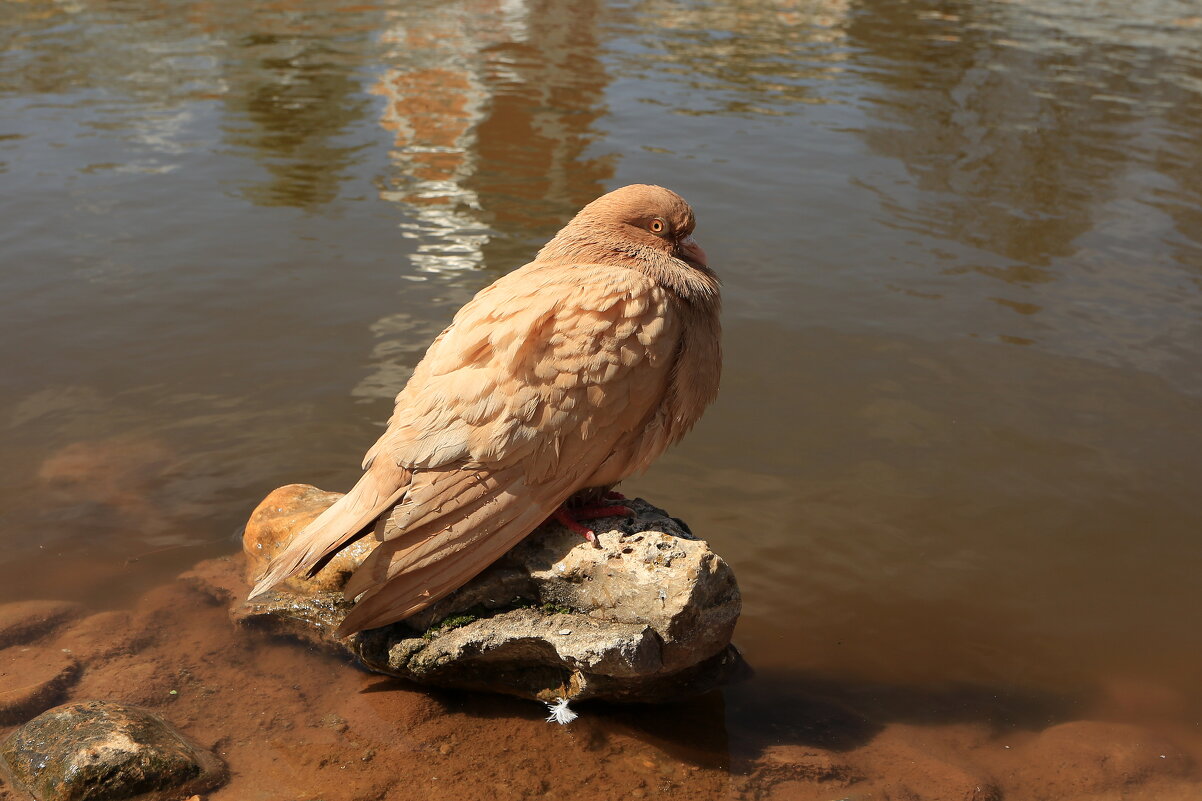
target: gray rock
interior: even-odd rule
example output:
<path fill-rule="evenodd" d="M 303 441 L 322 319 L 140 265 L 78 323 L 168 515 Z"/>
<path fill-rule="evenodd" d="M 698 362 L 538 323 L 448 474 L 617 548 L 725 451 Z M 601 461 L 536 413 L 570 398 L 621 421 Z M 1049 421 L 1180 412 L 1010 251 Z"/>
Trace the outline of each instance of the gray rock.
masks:
<path fill-rule="evenodd" d="M 733 572 L 721 558 L 664 511 L 638 499 L 627 502 L 636 516 L 596 521 L 599 549 L 557 523 L 546 524 L 467 585 L 408 620 L 336 641 L 331 634 L 351 606 L 335 588 L 349 575 L 347 564 L 315 576 L 311 590 L 294 581 L 235 610 L 236 621 L 356 656 L 368 669 L 432 685 L 486 690 L 542 700 L 595 698 L 647 702 L 674 700 L 707 691 L 747 671 L 740 654 L 730 641 L 742 605 Z M 295 487 L 277 491 L 264 502 L 272 514 L 255 513 L 245 535 L 250 574 L 255 575 L 289 538 L 277 530 L 256 530 L 255 520 L 306 522 L 338 496 L 300 491 Z M 299 511 L 288 504 L 317 505 Z"/>
<path fill-rule="evenodd" d="M 193 743 L 164 720 L 144 709 L 108 702 L 90 701 L 61 706 L 46 712 L 16 730 L 0 746 L 0 762 L 10 783 L 39 801 L 168 801 L 214 788 L 226 780 L 226 767 L 215 755 Z"/>

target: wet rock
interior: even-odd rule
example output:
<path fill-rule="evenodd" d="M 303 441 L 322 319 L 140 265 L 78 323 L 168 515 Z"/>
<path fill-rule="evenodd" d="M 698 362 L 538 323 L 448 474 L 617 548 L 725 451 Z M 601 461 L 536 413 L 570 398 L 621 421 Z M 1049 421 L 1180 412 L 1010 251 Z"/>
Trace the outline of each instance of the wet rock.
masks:
<path fill-rule="evenodd" d="M 1095 702 L 1102 716 L 1125 720 L 1130 722 L 1169 721 L 1179 717 L 1181 710 L 1189 707 L 1189 701 L 1185 694 L 1179 690 L 1151 680 L 1127 676 L 1109 676 L 1100 682 L 1100 697 Z"/>
<path fill-rule="evenodd" d="M 46 712 L 13 732 L 0 747 L 0 762 L 12 784 L 39 801 L 117 801 L 136 798 L 140 801 L 169 801 L 214 788 L 224 781 L 227 769 L 215 755 L 192 742 L 160 717 L 139 708 L 102 701 L 90 701 L 58 707 Z"/>
<path fill-rule="evenodd" d="M 599 549 L 558 524 L 546 524 L 469 584 L 409 620 L 336 641 L 331 635 L 350 607 L 339 591 L 350 574 L 375 545 L 374 537 L 365 536 L 311 579 L 295 579 L 234 611 L 238 621 L 356 656 L 371 670 L 434 685 L 487 690 L 543 700 L 600 698 L 629 701 L 667 701 L 702 693 L 739 675 L 747 669 L 730 640 L 740 609 L 740 593 L 729 565 L 663 511 L 641 500 L 629 501 L 635 517 L 597 521 L 618 526 L 598 533 Z M 250 577 L 258 574 L 299 529 L 340 496 L 293 484 L 273 492 L 252 515 L 244 539 Z"/>
<path fill-rule="evenodd" d="M 278 488 L 266 497 L 253 512 L 247 524 L 243 537 L 243 548 L 250 566 L 248 579 L 252 579 L 265 568 L 272 557 L 284 549 L 294 535 L 340 497 L 339 493 L 326 492 L 310 485 L 294 484 Z M 310 578 L 291 578 L 281 583 L 281 588 L 305 595 L 321 592 L 341 593 L 342 588 L 352 572 L 374 548 L 375 541 L 367 536 L 349 545 L 333 556 L 323 568 Z"/>
<path fill-rule="evenodd" d="M 178 679 L 156 661 L 139 654 L 117 657 L 106 663 L 103 669 L 90 668 L 85 671 L 74 691 L 76 697 L 104 698 L 111 701 L 137 705 L 151 705 L 162 704 L 171 698 L 170 691 L 178 687 Z"/>
<path fill-rule="evenodd" d="M 92 517 L 103 516 L 110 525 L 149 534 L 165 532 L 173 527 L 172 517 L 163 514 L 164 508 L 170 508 L 178 515 L 206 512 L 191 497 L 182 497 L 178 481 L 172 477 L 179 458 L 163 441 L 134 434 L 74 442 L 49 455 L 38 467 L 36 475 L 52 505 Z"/>
<path fill-rule="evenodd" d="M 66 692 L 79 677 L 79 664 L 73 657 L 59 650 L 46 648 L 17 646 L 0 651 L 0 725 L 9 725 L 22 722 L 62 701 Z"/>
<path fill-rule="evenodd" d="M 31 642 L 54 631 L 65 623 L 82 615 L 83 607 L 79 604 L 65 601 L 47 600 L 29 600 L 0 605 L 0 648 Z"/>

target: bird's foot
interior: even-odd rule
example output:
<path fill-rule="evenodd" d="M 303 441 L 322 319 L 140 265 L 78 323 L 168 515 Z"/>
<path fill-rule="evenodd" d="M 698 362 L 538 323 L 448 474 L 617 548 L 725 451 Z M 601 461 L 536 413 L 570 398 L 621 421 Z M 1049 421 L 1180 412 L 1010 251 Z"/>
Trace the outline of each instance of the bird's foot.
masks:
<path fill-rule="evenodd" d="M 561 506 L 553 515 L 555 520 L 581 536 L 596 547 L 600 548 L 595 531 L 583 525 L 578 521 L 623 516 L 631 516 L 635 513 L 624 505 L 600 504 L 591 506 L 573 507 Z"/>
<path fill-rule="evenodd" d="M 554 512 L 553 517 L 556 521 L 583 537 L 587 541 L 593 543 L 595 547 L 600 547 L 594 531 L 580 524 L 566 507 L 562 506 Z"/>

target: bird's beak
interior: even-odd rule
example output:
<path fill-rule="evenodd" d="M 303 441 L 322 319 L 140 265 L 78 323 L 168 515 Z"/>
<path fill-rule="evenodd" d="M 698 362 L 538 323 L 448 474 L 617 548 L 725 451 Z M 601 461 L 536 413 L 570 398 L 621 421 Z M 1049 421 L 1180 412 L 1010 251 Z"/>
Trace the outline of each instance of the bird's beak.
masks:
<path fill-rule="evenodd" d="M 679 242 L 678 246 L 685 260 L 703 267 L 707 267 L 707 258 L 705 252 L 690 235 Z"/>

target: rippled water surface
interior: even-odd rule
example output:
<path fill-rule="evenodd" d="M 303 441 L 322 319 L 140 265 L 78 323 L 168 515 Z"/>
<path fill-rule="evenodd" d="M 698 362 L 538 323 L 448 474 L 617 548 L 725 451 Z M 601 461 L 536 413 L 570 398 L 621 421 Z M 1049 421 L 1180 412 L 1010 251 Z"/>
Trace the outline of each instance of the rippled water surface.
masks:
<path fill-rule="evenodd" d="M 586 201 L 623 183 L 658 182 L 682 192 L 699 214 L 698 237 L 726 284 L 726 368 L 722 397 L 691 437 L 628 487 L 680 515 L 735 566 L 746 604 L 736 637 L 759 676 L 725 694 L 727 720 L 743 724 L 803 686 L 1008 687 L 1076 700 L 1131 682 L 1173 699 L 1176 725 L 1195 726 L 1202 708 L 1202 504 L 1202 15 L 1188 0 L 780 0 L 776 2 L 547 2 L 519 0 L 369 4 L 29 0 L 0 7 L 0 348 L 0 600 L 58 596 L 118 607 L 204 557 L 234 552 L 239 525 L 268 490 L 296 481 L 345 490 L 426 344 L 476 290 L 523 263 Z"/>

